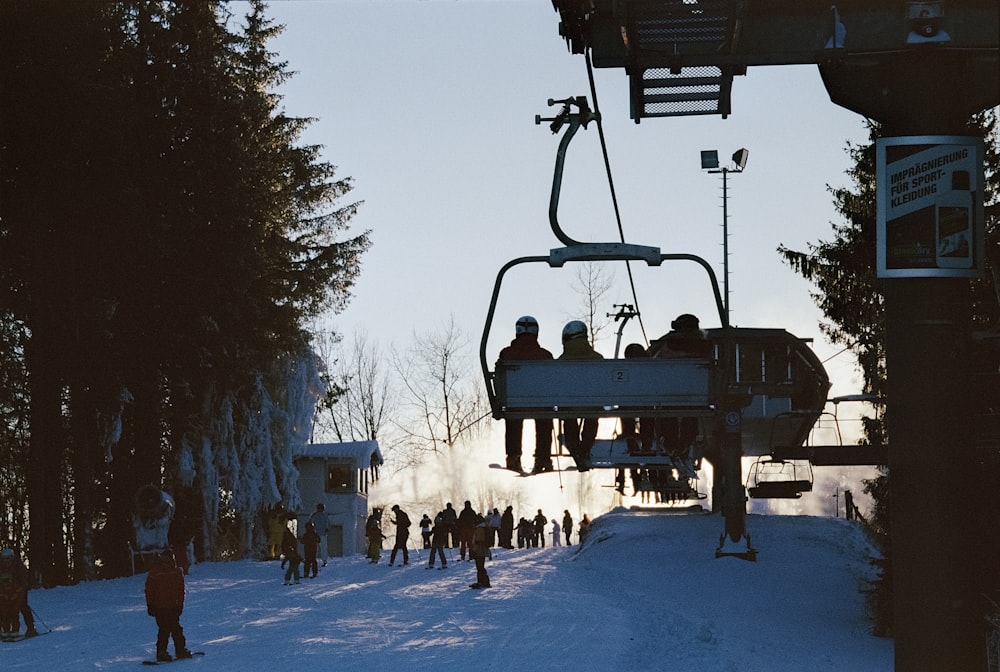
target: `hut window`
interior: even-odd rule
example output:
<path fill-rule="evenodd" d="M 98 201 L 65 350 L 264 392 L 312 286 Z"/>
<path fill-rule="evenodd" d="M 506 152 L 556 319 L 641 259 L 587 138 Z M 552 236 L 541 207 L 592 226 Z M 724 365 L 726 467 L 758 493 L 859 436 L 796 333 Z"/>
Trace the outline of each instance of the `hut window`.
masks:
<path fill-rule="evenodd" d="M 329 493 L 335 493 L 354 492 L 356 489 L 354 481 L 355 470 L 349 461 L 328 461 L 326 472 L 326 485 L 325 490 Z"/>

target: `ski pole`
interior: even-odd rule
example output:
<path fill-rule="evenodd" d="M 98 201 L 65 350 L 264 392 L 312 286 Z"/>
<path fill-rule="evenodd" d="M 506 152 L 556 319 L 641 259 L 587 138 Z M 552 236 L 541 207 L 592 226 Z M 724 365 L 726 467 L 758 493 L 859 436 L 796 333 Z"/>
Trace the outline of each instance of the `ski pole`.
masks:
<path fill-rule="evenodd" d="M 46 632 L 51 632 L 51 628 L 45 622 L 37 613 L 34 609 L 35 608 L 28 606 L 33 615 L 36 620 L 41 623 L 46 630 Z"/>

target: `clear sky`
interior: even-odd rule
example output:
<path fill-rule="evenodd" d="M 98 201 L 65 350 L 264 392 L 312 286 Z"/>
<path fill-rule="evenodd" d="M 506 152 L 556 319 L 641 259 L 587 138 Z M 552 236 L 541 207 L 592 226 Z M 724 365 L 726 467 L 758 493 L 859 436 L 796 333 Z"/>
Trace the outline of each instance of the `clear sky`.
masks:
<path fill-rule="evenodd" d="M 534 123 L 535 114 L 551 115 L 546 99 L 590 94 L 584 57 L 571 54 L 558 34 L 558 15 L 548 0 L 287 0 L 271 2 L 270 14 L 287 28 L 271 45 L 297 74 L 281 89 L 287 113 L 316 118 L 303 141 L 324 145 L 324 157 L 355 182 L 354 199 L 365 201 L 352 227 L 374 231 L 351 307 L 333 319 L 334 328 L 347 336 L 361 328 L 377 341 L 407 346 L 415 333 L 433 330 L 452 316 L 478 347 L 496 274 L 505 262 L 560 246 L 548 223 L 548 203 L 559 136 Z M 746 327 L 780 327 L 813 342 L 820 359 L 831 358 L 842 349 L 823 341 L 817 325 L 821 316 L 809 296 L 810 286 L 782 263 L 775 249 L 782 244 L 798 249 L 833 236 L 831 223 L 839 221 L 827 187 L 848 185 L 846 143 L 866 140 L 863 118 L 831 103 L 815 66 L 755 67 L 734 80 L 731 117 L 706 116 L 648 119 L 637 125 L 629 117 L 628 80 L 622 69 L 596 70 L 597 92 L 627 242 L 658 246 L 665 252 L 695 253 L 712 263 L 722 284 L 722 179 L 700 170 L 700 150 L 717 149 L 722 160 L 741 147 L 750 150 L 745 172 L 728 177 L 732 323 Z M 619 239 L 596 126 L 579 132 L 568 152 L 559 217 L 566 234 L 582 242 Z M 489 345 L 494 352 L 511 339 L 515 317 L 527 313 L 540 319 L 542 344 L 558 354 L 561 325 L 579 316 L 579 299 L 572 296 L 573 270 L 508 273 Z M 641 314 L 649 339 L 667 332 L 671 318 L 686 311 L 703 316 L 702 327 L 718 326 L 703 277 L 634 266 Z M 861 391 L 849 353 L 828 361 L 836 396 Z M 607 303 L 631 302 L 623 264 L 613 271 L 618 286 Z M 610 329 L 597 346 L 608 357 L 615 351 Z M 643 340 L 635 320 L 625 332 L 625 342 Z M 843 423 L 846 442 L 857 429 L 856 423 Z M 860 410 L 844 407 L 841 418 Z"/>

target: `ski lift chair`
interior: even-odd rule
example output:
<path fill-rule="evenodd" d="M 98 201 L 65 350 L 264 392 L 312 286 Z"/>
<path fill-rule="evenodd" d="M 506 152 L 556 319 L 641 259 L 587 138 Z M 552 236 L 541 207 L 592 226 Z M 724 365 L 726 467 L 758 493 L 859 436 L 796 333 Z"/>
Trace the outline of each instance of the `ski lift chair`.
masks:
<path fill-rule="evenodd" d="M 811 465 L 807 465 L 808 478 L 803 478 L 803 470 L 793 460 L 783 460 L 769 457 L 756 460 L 750 470 L 747 489 L 750 497 L 756 499 L 795 499 L 800 498 L 802 493 L 811 491 L 813 483 Z"/>

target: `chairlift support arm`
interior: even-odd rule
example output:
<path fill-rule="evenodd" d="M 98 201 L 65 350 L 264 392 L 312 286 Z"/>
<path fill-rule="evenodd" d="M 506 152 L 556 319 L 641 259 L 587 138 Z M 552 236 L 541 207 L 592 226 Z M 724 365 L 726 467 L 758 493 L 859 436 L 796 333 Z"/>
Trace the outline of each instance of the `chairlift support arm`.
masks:
<path fill-rule="evenodd" d="M 561 185 L 566 153 L 569 144 L 581 126 L 586 127 L 590 121 L 597 119 L 597 115 L 589 108 L 586 97 L 578 96 L 560 100 L 548 99 L 549 106 L 559 103 L 564 105 L 558 116 L 546 118 L 536 115 L 535 122 L 539 124 L 544 121 L 550 122 L 550 128 L 553 133 L 558 133 L 565 124 L 567 127 L 558 147 L 550 198 L 549 211 L 550 225 L 557 239 L 565 245 L 574 246 L 582 244 L 568 236 L 559 225 L 557 213 L 561 190 Z M 575 113 L 571 111 L 572 106 L 576 106 L 579 111 Z"/>
<path fill-rule="evenodd" d="M 616 360 L 619 356 L 622 337 L 624 329 L 630 319 L 639 315 L 639 314 L 632 305 L 626 304 L 616 305 L 612 306 L 620 309 L 614 314 L 608 313 L 606 317 L 613 317 L 616 321 L 620 322 L 617 333 L 614 357 Z"/>

